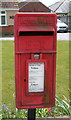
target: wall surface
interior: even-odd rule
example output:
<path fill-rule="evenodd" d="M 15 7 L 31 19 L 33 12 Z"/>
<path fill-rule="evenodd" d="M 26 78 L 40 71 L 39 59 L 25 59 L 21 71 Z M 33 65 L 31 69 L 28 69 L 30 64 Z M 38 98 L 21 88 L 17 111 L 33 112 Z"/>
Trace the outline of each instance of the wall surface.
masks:
<path fill-rule="evenodd" d="M 8 10 L 7 12 L 6 10 L 7 20 L 7 25 L 14 25 L 14 18 L 15 14 L 19 11 L 15 10 Z"/>
<path fill-rule="evenodd" d="M 14 35 L 14 26 L 12 25 L 8 26 L 5 26 L 1 27 L 0 32 L 0 37 L 9 36 L 7 37 L 12 36 Z"/>
<path fill-rule="evenodd" d="M 0 37 L 3 36 L 1 37 L 6 36 L 13 36 L 14 34 L 14 18 L 15 14 L 19 11 L 15 10 L 7 10 L 6 13 L 6 21 L 7 19 L 6 23 L 7 21 L 7 26 L 2 26 L 0 30 Z"/>

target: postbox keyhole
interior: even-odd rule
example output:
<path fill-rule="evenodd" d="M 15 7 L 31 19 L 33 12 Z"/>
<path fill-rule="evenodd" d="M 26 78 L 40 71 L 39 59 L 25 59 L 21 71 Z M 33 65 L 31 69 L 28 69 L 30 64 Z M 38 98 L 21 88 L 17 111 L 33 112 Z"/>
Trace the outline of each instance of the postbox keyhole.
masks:
<path fill-rule="evenodd" d="M 26 79 L 24 79 L 24 82 L 26 82 Z"/>

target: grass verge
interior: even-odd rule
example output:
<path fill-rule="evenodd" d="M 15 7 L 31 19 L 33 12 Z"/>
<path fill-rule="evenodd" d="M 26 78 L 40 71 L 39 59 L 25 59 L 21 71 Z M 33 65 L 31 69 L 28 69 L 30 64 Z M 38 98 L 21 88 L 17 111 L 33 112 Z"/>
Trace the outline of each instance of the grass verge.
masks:
<path fill-rule="evenodd" d="M 3 41 L 2 44 L 2 103 L 5 104 L 13 111 L 15 110 L 15 87 L 14 68 L 14 42 L 12 41 Z M 56 91 L 57 97 L 58 95 L 61 99 L 63 95 L 67 97 L 68 99 L 69 97 L 69 90 L 68 92 L 69 86 L 69 42 L 67 41 L 58 41 L 57 44 L 57 75 L 56 80 L 57 80 L 56 84 L 57 88 L 56 86 Z"/>

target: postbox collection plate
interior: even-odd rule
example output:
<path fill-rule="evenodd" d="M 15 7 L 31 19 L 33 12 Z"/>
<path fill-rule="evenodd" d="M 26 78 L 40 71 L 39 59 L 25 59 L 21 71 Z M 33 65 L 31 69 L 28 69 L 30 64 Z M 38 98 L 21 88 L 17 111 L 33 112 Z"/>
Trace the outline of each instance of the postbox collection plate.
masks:
<path fill-rule="evenodd" d="M 28 92 L 44 92 L 44 63 L 40 63 L 36 62 L 34 63 L 29 63 L 28 70 L 29 68 L 28 75 Z"/>

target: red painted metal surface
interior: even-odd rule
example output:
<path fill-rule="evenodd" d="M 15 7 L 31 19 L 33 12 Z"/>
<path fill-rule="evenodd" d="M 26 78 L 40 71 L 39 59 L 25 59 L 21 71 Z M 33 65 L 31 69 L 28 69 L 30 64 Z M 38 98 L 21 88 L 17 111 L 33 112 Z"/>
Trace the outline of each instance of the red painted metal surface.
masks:
<path fill-rule="evenodd" d="M 38 108 L 53 107 L 55 104 L 55 97 L 56 79 L 56 40 L 57 30 L 56 26 L 57 18 L 56 14 L 40 13 L 17 13 L 15 17 L 15 55 L 15 72 L 16 90 L 16 107 L 19 109 L 23 109 L 28 108 L 26 109 L 33 108 Z M 44 64 L 44 90 L 40 92 L 36 92 L 36 89 L 35 92 L 29 92 L 28 81 L 29 83 L 29 64 L 32 64 L 30 63 L 37 64 L 39 63 Z M 37 59 L 36 60 L 34 56 L 37 54 L 40 57 Z M 35 69 L 37 69 L 36 66 Z M 32 78 L 35 79 L 35 78 L 36 77 Z M 41 72 L 40 70 L 39 72 Z M 42 77 L 41 75 L 40 77 Z"/>

